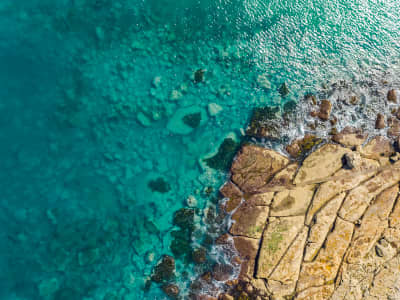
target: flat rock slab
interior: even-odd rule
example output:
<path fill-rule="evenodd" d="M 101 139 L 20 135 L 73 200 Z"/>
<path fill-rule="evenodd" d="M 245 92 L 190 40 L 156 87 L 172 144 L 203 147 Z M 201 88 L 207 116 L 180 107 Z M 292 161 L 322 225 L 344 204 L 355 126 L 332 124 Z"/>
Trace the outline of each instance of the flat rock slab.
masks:
<path fill-rule="evenodd" d="M 245 289 L 252 298 L 271 299 L 395 299 L 400 298 L 399 287 L 400 281 L 400 202 L 399 198 L 400 162 L 391 141 L 382 137 L 374 137 L 363 146 L 359 146 L 368 137 L 356 131 L 349 131 L 350 136 L 341 136 L 336 139 L 343 145 L 328 143 L 306 156 L 303 162 L 292 162 L 280 153 L 254 145 L 244 145 L 232 165 L 232 179 L 220 189 L 222 196 L 228 199 L 222 207 L 232 214 L 232 225 L 229 231 L 241 261 L 240 284 L 247 283 L 251 292 Z"/>

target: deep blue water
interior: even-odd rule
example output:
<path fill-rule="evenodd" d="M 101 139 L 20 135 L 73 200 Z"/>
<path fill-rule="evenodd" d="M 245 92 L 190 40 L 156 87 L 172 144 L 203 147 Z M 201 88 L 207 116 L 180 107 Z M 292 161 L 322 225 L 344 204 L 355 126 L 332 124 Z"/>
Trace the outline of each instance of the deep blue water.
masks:
<path fill-rule="evenodd" d="M 400 2 L 363 0 L 305 0 L 289 1 L 267 0 L 178 0 L 120 0 L 0 0 L 0 192 L 0 299 L 164 299 L 156 283 L 146 292 L 144 287 L 156 262 L 164 254 L 173 255 L 170 248 L 174 226 L 172 222 L 174 212 L 187 205 L 187 197 L 195 198 L 197 208 L 195 245 L 201 243 L 206 232 L 202 209 L 211 205 L 216 194 L 204 192 L 211 186 L 215 192 L 226 177 L 226 173 L 206 167 L 201 159 L 216 150 L 227 135 L 240 139 L 253 108 L 265 105 L 284 105 L 337 80 L 356 82 L 389 74 L 400 74 Z M 183 291 L 194 277 L 204 270 L 177 256 L 177 282 Z M 182 116 L 194 113 L 202 116 L 195 129 L 182 122 Z M 148 184 L 153 181 L 165 183 L 164 192 L 153 191 Z M 291 91 L 284 99 L 277 88 L 285 82 Z M 204 81 L 196 84 L 194 72 L 204 69 Z M 216 107 L 221 111 L 214 115 L 211 110 Z"/>

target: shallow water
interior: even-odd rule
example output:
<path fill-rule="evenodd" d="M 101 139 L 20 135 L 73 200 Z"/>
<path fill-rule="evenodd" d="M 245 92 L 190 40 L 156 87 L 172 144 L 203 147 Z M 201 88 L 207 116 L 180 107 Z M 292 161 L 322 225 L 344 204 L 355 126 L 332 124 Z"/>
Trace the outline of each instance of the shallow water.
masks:
<path fill-rule="evenodd" d="M 0 5 L 0 153 L 2 159 L 0 177 L 0 226 L 1 299 L 164 299 L 156 283 L 147 292 L 143 289 L 154 265 L 163 254 L 172 254 L 170 247 L 173 213 L 187 204 L 186 200 L 191 194 L 201 209 L 209 205 L 216 193 L 205 193 L 208 187 L 217 190 L 227 173 L 205 167 L 201 159 L 218 148 L 225 136 L 234 135 L 239 140 L 254 106 L 279 105 L 302 98 L 307 92 L 317 93 L 340 79 L 354 85 L 351 91 L 362 94 L 360 83 L 373 80 L 379 89 L 381 77 L 396 87 L 400 70 L 400 3 L 396 1 L 337 1 L 181 0 L 114 1 L 104 0 L 1 0 Z M 177 282 L 183 290 L 195 275 L 205 270 L 177 257 Z M 174 123 L 177 114 L 200 113 L 201 121 L 196 128 Z M 201 243 L 204 237 L 204 219 L 200 210 L 196 223 L 198 230 L 194 244 Z M 151 191 L 149 181 L 163 178 L 165 193 Z M 195 83 L 194 72 L 204 68 L 204 82 Z M 212 102 L 223 108 L 217 115 L 211 115 L 208 106 Z M 285 81 L 291 92 L 285 97 L 281 96 L 278 89 Z M 351 120 L 344 118 L 342 125 Z"/>

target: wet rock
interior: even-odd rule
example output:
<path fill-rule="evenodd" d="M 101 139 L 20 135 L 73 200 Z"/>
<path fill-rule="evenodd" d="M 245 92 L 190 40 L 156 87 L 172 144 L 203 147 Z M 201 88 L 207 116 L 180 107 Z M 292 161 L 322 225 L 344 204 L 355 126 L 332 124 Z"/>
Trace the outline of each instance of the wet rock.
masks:
<path fill-rule="evenodd" d="M 227 202 L 223 205 L 223 209 L 224 208 L 226 212 L 230 212 L 236 208 L 238 207 L 241 202 L 243 195 L 243 194 L 237 186 L 230 181 L 229 181 L 220 189 L 220 193 L 221 193 L 223 197 L 228 198 Z"/>
<path fill-rule="evenodd" d="M 207 252 L 205 248 L 201 247 L 200 248 L 194 249 L 192 253 L 192 260 L 197 264 L 201 264 L 206 262 L 207 258 Z"/>
<path fill-rule="evenodd" d="M 358 96 L 354 95 L 349 98 L 349 103 L 353 105 L 355 105 L 359 104 L 360 100 L 360 98 Z"/>
<path fill-rule="evenodd" d="M 167 284 L 162 286 L 162 289 L 166 295 L 173 299 L 177 299 L 178 296 L 180 292 L 179 287 L 175 284 L 174 284 L 170 283 L 172 284 Z"/>
<path fill-rule="evenodd" d="M 233 139 L 229 137 L 225 138 L 221 145 L 219 146 L 218 151 L 214 156 L 204 159 L 204 162 L 210 167 L 214 169 L 224 171 L 228 169 L 239 147 L 239 144 Z"/>
<path fill-rule="evenodd" d="M 274 195 L 274 192 L 280 189 L 282 190 L 291 187 L 294 176 L 296 175 L 299 164 L 296 162 L 290 164 L 282 170 L 277 173 L 273 177 L 264 188 L 259 189 L 260 192 L 264 191 L 273 191 L 271 192 L 256 194 L 251 197 L 253 198 L 261 200 L 263 201 L 258 204 L 254 205 L 269 205 L 271 202 Z M 248 197 L 247 201 L 251 200 Z"/>
<path fill-rule="evenodd" d="M 312 104 L 312 105 L 316 105 L 317 103 L 317 97 L 315 95 L 311 94 L 306 94 L 305 97 L 305 101 L 306 101 Z"/>
<path fill-rule="evenodd" d="M 290 92 L 290 91 L 286 83 L 283 83 L 279 88 L 278 90 L 282 97 L 286 97 Z"/>
<path fill-rule="evenodd" d="M 215 264 L 212 271 L 212 275 L 215 280 L 220 281 L 224 281 L 228 280 L 233 273 L 233 268 L 231 265 L 225 264 Z"/>
<path fill-rule="evenodd" d="M 397 103 L 397 94 L 396 90 L 392 89 L 388 91 L 387 96 L 387 100 L 390 102 Z"/>
<path fill-rule="evenodd" d="M 159 261 L 159 262 L 156 266 L 153 271 L 153 274 L 151 278 L 153 281 L 158 283 L 165 282 L 169 281 L 173 279 L 175 275 L 175 261 L 173 257 L 166 255 Z"/>
<path fill-rule="evenodd" d="M 387 133 L 389 137 L 396 137 L 400 136 L 400 120 L 396 118 L 392 117 L 388 119 L 388 122 L 389 128 Z"/>
<path fill-rule="evenodd" d="M 256 261 L 255 261 L 258 251 L 259 245 L 259 241 L 256 239 L 239 236 L 235 236 L 233 239 L 235 248 L 238 252 L 240 256 L 241 260 L 241 268 L 240 272 L 239 279 L 243 279 L 245 278 L 252 277 L 254 273 Z"/>
<path fill-rule="evenodd" d="M 285 114 L 291 114 L 295 113 L 297 107 L 297 103 L 295 101 L 291 100 L 291 101 L 286 102 L 283 107 L 283 110 Z"/>
<path fill-rule="evenodd" d="M 332 105 L 330 101 L 325 99 L 326 100 L 321 100 L 319 109 L 318 116 L 321 120 L 325 121 L 329 119 L 331 114 L 332 109 Z"/>
<path fill-rule="evenodd" d="M 326 144 L 312 153 L 304 160 L 302 165 L 299 170 L 294 180 L 295 184 L 318 181 L 330 176 L 337 171 L 342 167 L 342 158 L 344 154 L 351 152 L 349 149 L 341 147 L 342 146 L 331 144 Z"/>
<path fill-rule="evenodd" d="M 380 113 L 378 113 L 377 116 L 375 123 L 375 129 L 381 129 L 385 128 L 386 124 L 384 115 Z"/>
<path fill-rule="evenodd" d="M 182 208 L 175 212 L 173 219 L 173 224 L 186 230 L 192 231 L 191 230 L 193 229 L 194 223 L 195 210 L 191 208 Z"/>
<path fill-rule="evenodd" d="M 170 191 L 171 189 L 170 185 L 169 184 L 164 178 L 160 177 L 157 178 L 148 182 L 148 186 L 153 192 L 166 193 Z"/>
<path fill-rule="evenodd" d="M 315 136 L 315 135 L 308 134 L 303 137 L 303 138 L 295 140 L 291 144 L 286 147 L 286 151 L 294 158 L 297 158 L 307 154 L 310 151 L 317 145 L 321 143 L 322 139 Z"/>
<path fill-rule="evenodd" d="M 245 192 L 249 192 L 254 191 L 263 186 L 280 170 L 284 168 L 289 163 L 289 159 L 274 151 L 253 145 L 244 145 L 240 151 L 236 159 L 233 163 L 231 168 L 232 176 L 232 181 L 237 184 L 240 189 Z"/>
<path fill-rule="evenodd" d="M 204 77 L 206 70 L 204 69 L 199 69 L 195 71 L 194 76 L 194 82 L 197 83 L 204 82 Z"/>
<path fill-rule="evenodd" d="M 265 106 L 267 107 L 263 107 L 254 109 L 249 125 L 246 131 L 246 134 L 252 137 L 263 138 L 280 139 L 280 132 L 283 121 L 280 117 L 279 113 L 280 111 L 278 107 Z"/>
<path fill-rule="evenodd" d="M 363 144 L 368 136 L 368 134 L 364 133 L 360 130 L 353 127 L 347 126 L 339 133 L 335 134 L 332 138 L 332 140 L 346 147 L 352 148 L 353 147 L 358 146 Z"/>

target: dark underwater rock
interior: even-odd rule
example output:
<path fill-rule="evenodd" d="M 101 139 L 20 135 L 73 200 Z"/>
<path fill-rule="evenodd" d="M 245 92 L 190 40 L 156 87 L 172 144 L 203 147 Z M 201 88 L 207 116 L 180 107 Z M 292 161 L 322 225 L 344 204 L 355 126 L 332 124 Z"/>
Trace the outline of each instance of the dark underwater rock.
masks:
<path fill-rule="evenodd" d="M 150 180 L 148 183 L 149 188 L 154 192 L 165 193 L 166 193 L 171 190 L 171 188 L 169 184 L 166 180 L 161 177 L 156 178 L 158 179 Z"/>
<path fill-rule="evenodd" d="M 162 289 L 166 295 L 173 299 L 176 299 L 178 296 L 180 292 L 179 287 L 175 284 L 174 284 L 170 283 L 172 284 L 167 284 L 162 286 Z"/>
<path fill-rule="evenodd" d="M 190 254 L 192 250 L 191 245 L 191 236 L 189 231 L 181 229 L 182 230 L 175 230 L 170 233 L 173 238 L 170 245 L 170 248 L 175 257 L 183 257 L 187 258 L 189 254 Z"/>
<path fill-rule="evenodd" d="M 194 75 L 194 79 L 195 83 L 199 83 L 204 81 L 204 75 L 206 71 L 203 69 L 199 69 L 195 71 Z"/>
<path fill-rule="evenodd" d="M 200 125 L 201 119 L 201 113 L 199 112 L 197 113 L 189 114 L 183 117 L 182 121 L 187 125 L 191 127 L 192 128 L 196 128 Z"/>
<path fill-rule="evenodd" d="M 221 144 L 218 150 L 217 154 L 209 158 L 203 160 L 210 167 L 214 169 L 224 171 L 228 169 L 240 145 L 231 138 L 226 138 Z"/>
<path fill-rule="evenodd" d="M 279 107 L 264 106 L 266 107 L 262 107 L 254 109 L 249 125 L 246 131 L 246 134 L 251 137 L 262 138 L 266 138 L 279 139 L 282 125 L 283 121 L 279 115 L 280 110 Z"/>
<path fill-rule="evenodd" d="M 278 90 L 282 97 L 286 97 L 289 93 L 290 91 L 286 83 L 283 83 L 279 88 Z"/>
<path fill-rule="evenodd" d="M 173 224 L 186 230 L 191 229 L 193 228 L 194 224 L 194 220 L 195 210 L 191 208 L 181 208 L 175 212 L 173 219 Z"/>
<path fill-rule="evenodd" d="M 192 260 L 197 264 L 201 264 L 206 262 L 207 258 L 207 252 L 205 248 L 201 247 L 200 247 L 193 250 L 192 255 Z"/>
<path fill-rule="evenodd" d="M 153 281 L 159 283 L 169 281 L 173 279 L 175 275 L 174 276 L 175 270 L 175 261 L 173 257 L 166 255 L 165 255 L 153 270 L 153 274 L 151 278 Z"/>

